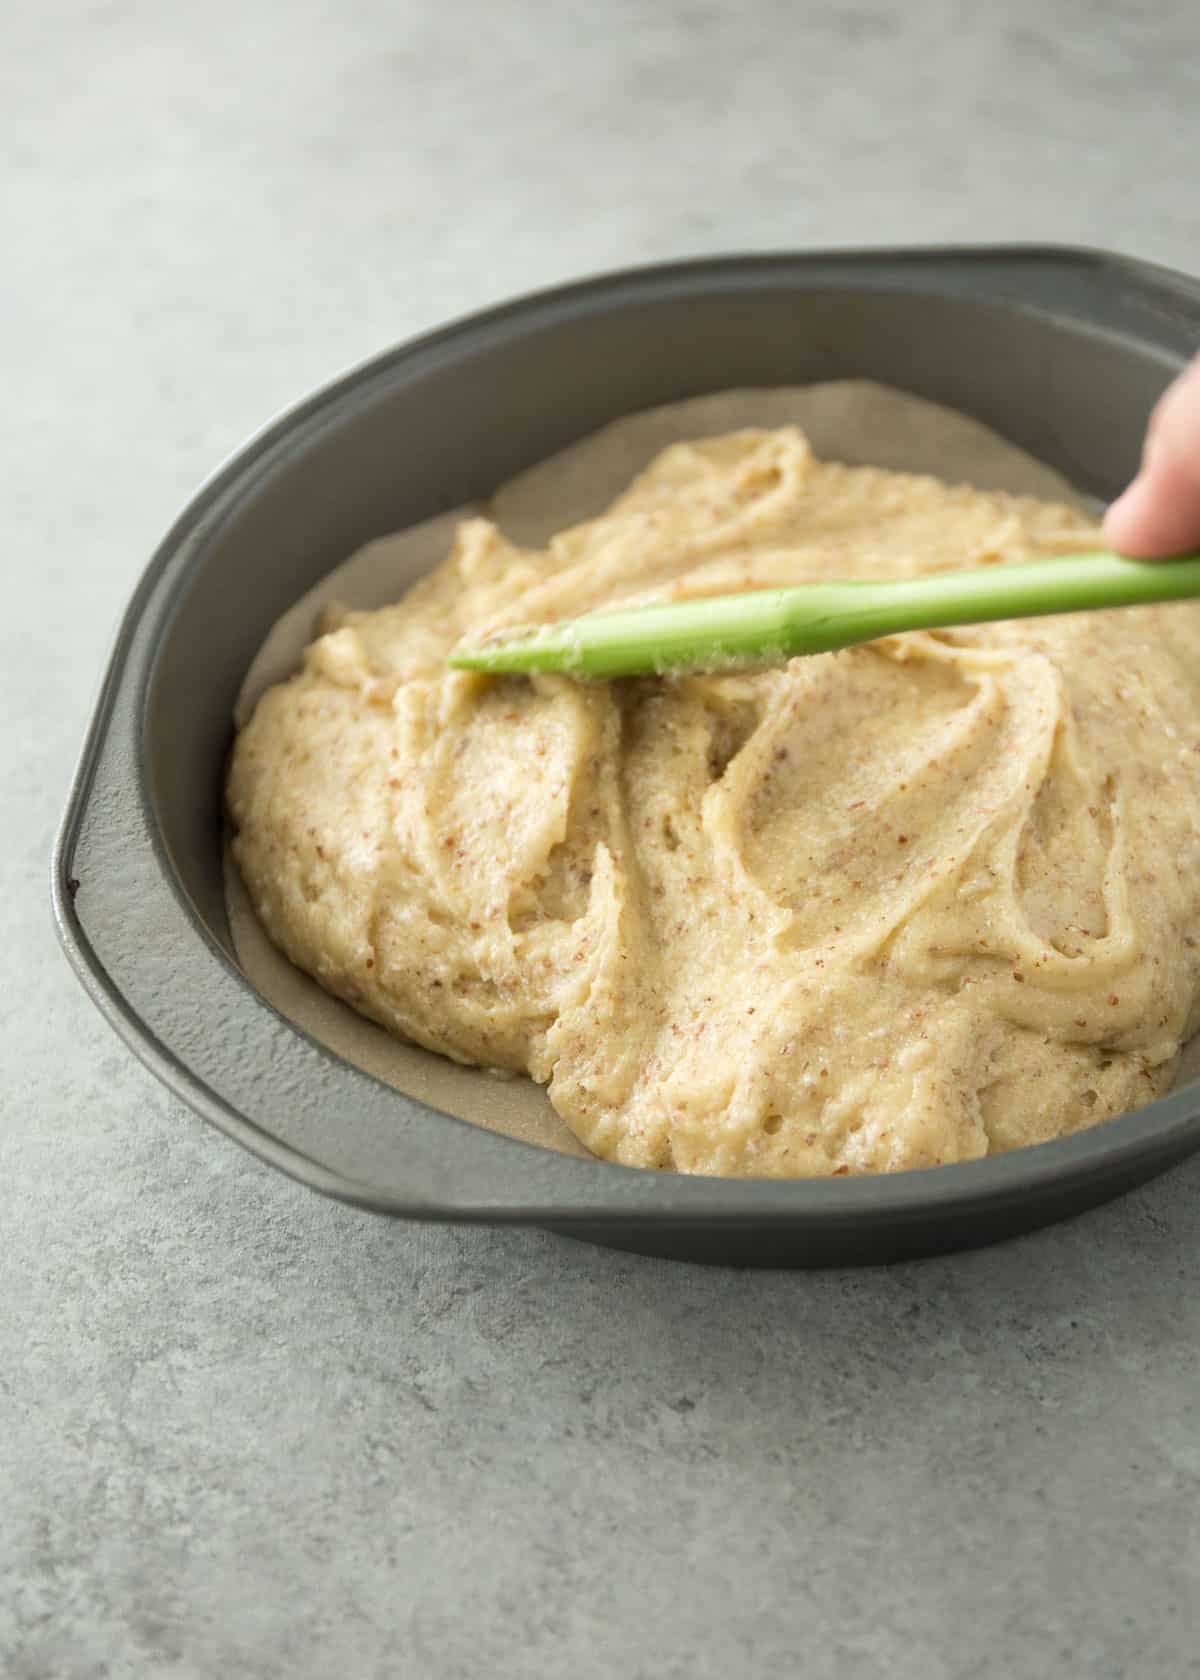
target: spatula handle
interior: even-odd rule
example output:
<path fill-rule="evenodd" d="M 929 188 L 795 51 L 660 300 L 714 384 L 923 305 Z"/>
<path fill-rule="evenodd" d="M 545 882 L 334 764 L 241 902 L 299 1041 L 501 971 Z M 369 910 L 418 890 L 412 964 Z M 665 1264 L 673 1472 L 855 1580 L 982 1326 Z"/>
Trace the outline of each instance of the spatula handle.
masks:
<path fill-rule="evenodd" d="M 896 580 L 851 580 L 754 591 L 644 607 L 614 609 L 455 650 L 448 661 L 453 667 L 494 672 L 561 671 L 590 678 L 662 674 L 668 671 L 760 666 L 798 655 L 832 651 L 902 632 L 1200 597 L 1200 555 L 1151 562 L 1126 559 L 1110 552 L 1094 552 Z"/>

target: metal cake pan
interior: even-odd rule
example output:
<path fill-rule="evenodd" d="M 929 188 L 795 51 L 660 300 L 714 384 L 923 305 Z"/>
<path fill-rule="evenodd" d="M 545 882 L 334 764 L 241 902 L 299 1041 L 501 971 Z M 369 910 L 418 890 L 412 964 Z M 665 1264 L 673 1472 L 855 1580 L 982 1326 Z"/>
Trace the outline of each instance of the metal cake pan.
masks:
<path fill-rule="evenodd" d="M 1133 472 L 1151 404 L 1200 341 L 1200 283 L 1162 269 L 1096 251 L 1013 247 L 734 257 L 624 272 L 537 295 L 468 319 L 378 357 L 299 405 L 253 440 L 198 493 L 153 555 L 120 627 L 52 861 L 54 910 L 63 946 L 90 995 L 132 1049 L 185 1101 L 259 1156 L 319 1190 L 380 1212 L 420 1219 L 526 1224 L 632 1250 L 714 1263 L 808 1265 L 876 1262 L 994 1241 L 1083 1210 L 1154 1176 L 1200 1145 L 1200 1084 L 1186 1085 L 1143 1109 L 1066 1139 L 982 1161 L 879 1177 L 787 1182 L 708 1179 L 630 1169 L 520 1144 L 407 1099 L 327 1052 L 276 1013 L 245 980 L 233 957 L 222 894 L 221 785 L 236 689 L 266 629 L 291 602 L 363 542 L 469 500 L 611 419 L 638 409 L 722 388 L 868 376 L 966 411 L 1065 473 L 1083 490 L 1107 500 Z"/>

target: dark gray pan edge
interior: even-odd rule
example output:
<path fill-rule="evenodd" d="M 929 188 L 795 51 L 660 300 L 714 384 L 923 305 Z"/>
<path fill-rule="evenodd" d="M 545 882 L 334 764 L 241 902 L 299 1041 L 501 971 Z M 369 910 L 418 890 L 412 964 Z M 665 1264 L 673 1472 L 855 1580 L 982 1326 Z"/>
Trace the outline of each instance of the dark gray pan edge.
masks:
<path fill-rule="evenodd" d="M 321 1191 L 376 1210 L 424 1218 L 532 1223 L 649 1252 L 763 1264 L 871 1261 L 997 1239 L 1079 1210 L 1146 1179 L 1200 1145 L 1200 1092 L 1193 1086 L 1074 1138 L 979 1162 L 881 1178 L 790 1182 L 715 1180 L 649 1173 L 549 1153 L 484 1131 L 403 1097 L 334 1057 L 278 1015 L 246 982 L 231 959 L 219 887 L 218 793 L 232 694 L 256 642 L 279 611 L 362 540 L 487 490 L 513 471 L 621 412 L 721 385 L 872 374 L 972 411 L 1106 498 L 1132 469 L 1149 404 L 1200 338 L 1200 285 L 1105 253 L 1006 248 L 733 258 L 635 271 L 549 292 L 470 319 L 365 364 L 269 426 L 202 489 L 161 544 L 129 605 L 94 715 L 54 855 L 52 892 L 60 939 L 89 994 L 133 1049 L 178 1095 L 261 1157 Z M 217 609 L 235 587 L 251 606 L 234 637 Z M 331 490 L 313 509 L 302 502 L 323 458 Z M 389 465 L 402 436 L 408 454 L 393 484 Z M 256 567 L 245 558 L 263 551 L 280 563 Z"/>

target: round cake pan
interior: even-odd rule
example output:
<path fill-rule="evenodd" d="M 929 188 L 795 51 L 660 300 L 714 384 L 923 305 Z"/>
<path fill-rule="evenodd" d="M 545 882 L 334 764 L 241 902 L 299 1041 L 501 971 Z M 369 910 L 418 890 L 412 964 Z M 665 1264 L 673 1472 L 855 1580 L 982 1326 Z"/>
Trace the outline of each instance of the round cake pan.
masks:
<path fill-rule="evenodd" d="M 868 377 L 960 409 L 993 427 L 1103 500 L 1117 492 L 1136 464 L 1149 407 L 1200 339 L 1200 286 L 1188 278 L 1100 252 L 1016 247 L 733 257 L 616 274 L 523 299 L 383 354 L 295 408 L 252 441 L 196 495 L 155 553 L 129 605 L 104 682 L 54 855 L 52 896 L 62 943 L 88 992 L 133 1050 L 187 1103 L 263 1158 L 317 1189 L 369 1209 L 416 1219 L 528 1224 L 631 1250 L 713 1263 L 807 1265 L 878 1262 L 997 1240 L 1082 1210 L 1157 1174 L 1200 1145 L 1200 1087 L 1188 1085 L 1142 1109 L 1057 1142 L 965 1164 L 883 1176 L 812 1181 L 728 1180 L 646 1172 L 530 1147 L 397 1094 L 321 1047 L 274 1011 L 237 968 L 222 893 L 221 784 L 237 687 L 266 630 L 288 605 L 366 540 L 487 494 L 506 478 L 621 414 L 708 391 Z"/>

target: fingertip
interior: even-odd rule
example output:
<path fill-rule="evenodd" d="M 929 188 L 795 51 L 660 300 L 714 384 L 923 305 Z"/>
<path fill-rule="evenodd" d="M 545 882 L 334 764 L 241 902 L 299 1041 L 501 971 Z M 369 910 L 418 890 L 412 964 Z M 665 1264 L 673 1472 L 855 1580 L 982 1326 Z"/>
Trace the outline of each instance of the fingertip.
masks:
<path fill-rule="evenodd" d="M 1121 554 L 1131 558 L 1152 558 L 1156 555 L 1153 500 L 1147 481 L 1139 476 L 1106 511 L 1102 523 L 1103 536 L 1108 545 Z"/>

